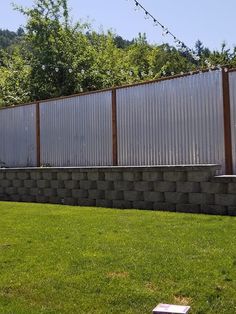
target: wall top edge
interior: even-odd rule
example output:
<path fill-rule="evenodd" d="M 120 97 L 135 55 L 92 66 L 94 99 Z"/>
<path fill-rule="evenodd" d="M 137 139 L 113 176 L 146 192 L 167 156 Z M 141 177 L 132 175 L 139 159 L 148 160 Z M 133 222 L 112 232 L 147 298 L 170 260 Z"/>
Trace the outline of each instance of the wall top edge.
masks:
<path fill-rule="evenodd" d="M 86 171 L 102 171 L 106 170 L 113 171 L 139 171 L 137 170 L 144 171 L 200 171 L 204 171 L 208 169 L 214 170 L 218 170 L 221 169 L 221 166 L 217 164 L 190 164 L 186 165 L 165 165 L 143 166 L 110 166 L 88 167 L 42 167 L 12 168 L 0 168 L 0 172 L 29 171 L 50 171 L 54 172 L 61 171 L 70 171 L 68 172 L 79 171 L 83 172 Z"/>
<path fill-rule="evenodd" d="M 218 176 L 214 176 L 211 180 L 212 182 L 223 183 L 236 183 L 236 175 L 220 175 Z"/>

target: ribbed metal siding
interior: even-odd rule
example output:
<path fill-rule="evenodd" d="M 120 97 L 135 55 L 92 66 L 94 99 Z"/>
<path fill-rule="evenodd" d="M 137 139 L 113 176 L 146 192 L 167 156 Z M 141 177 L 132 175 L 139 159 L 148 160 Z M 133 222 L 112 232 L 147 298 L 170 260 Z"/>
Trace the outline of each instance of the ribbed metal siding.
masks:
<path fill-rule="evenodd" d="M 233 173 L 236 174 L 236 72 L 230 72 L 229 75 L 229 81 L 230 95 L 231 113 L 231 126 L 232 142 L 233 168 Z"/>
<path fill-rule="evenodd" d="M 133 87 L 117 90 L 118 145 L 118 159 L 119 165 L 164 165 L 184 164 L 217 163 L 224 165 L 224 144 L 222 90 L 222 80 L 220 71 L 200 74 L 179 78 Z"/>
<path fill-rule="evenodd" d="M 23 167 L 36 166 L 36 109 L 35 105 L 29 105 L 1 110 L 0 111 L 0 162 L 4 162 L 8 167 Z"/>
<path fill-rule="evenodd" d="M 112 164 L 112 117 L 111 92 L 102 92 L 93 94 L 52 101 L 44 103 L 40 103 L 41 139 L 41 163 L 53 166 L 100 166 Z"/>

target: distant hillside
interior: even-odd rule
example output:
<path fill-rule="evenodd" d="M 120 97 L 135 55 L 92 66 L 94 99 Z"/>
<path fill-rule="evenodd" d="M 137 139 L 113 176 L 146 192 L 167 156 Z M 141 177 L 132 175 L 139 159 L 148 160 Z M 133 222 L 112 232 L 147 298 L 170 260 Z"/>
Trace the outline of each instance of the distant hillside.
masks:
<path fill-rule="evenodd" d="M 24 30 L 21 28 L 19 28 L 16 32 L 7 30 L 0 29 L 0 49 L 5 49 L 16 43 L 20 37 L 24 34 Z"/>

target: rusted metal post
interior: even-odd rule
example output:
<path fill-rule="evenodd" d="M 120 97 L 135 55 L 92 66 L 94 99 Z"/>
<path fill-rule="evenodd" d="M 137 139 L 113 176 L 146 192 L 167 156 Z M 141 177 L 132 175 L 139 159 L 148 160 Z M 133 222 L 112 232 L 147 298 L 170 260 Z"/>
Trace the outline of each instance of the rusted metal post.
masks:
<path fill-rule="evenodd" d="M 116 89 L 112 89 L 112 152 L 113 166 L 117 166 L 118 165 L 117 148 L 117 114 L 116 97 Z"/>
<path fill-rule="evenodd" d="M 224 124 L 224 134 L 225 154 L 225 166 L 226 174 L 228 175 L 232 175 L 233 173 L 233 167 L 232 146 L 231 125 L 231 120 L 230 99 L 229 80 L 229 76 L 228 69 L 223 67 L 222 71 L 222 75 L 223 93 L 223 104 Z"/>
<path fill-rule="evenodd" d="M 37 167 L 40 167 L 41 165 L 41 149 L 40 132 L 40 106 L 39 102 L 36 102 L 36 163 Z"/>

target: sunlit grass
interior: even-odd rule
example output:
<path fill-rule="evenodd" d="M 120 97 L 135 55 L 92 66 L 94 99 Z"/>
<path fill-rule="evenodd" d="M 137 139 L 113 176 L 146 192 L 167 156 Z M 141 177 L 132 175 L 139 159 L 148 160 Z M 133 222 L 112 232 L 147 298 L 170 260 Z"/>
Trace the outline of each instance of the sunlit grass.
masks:
<path fill-rule="evenodd" d="M 149 313 L 160 302 L 192 305 L 192 313 L 236 313 L 236 219 L 232 217 L 209 216 L 145 211 L 88 208 L 53 205 L 5 203 L 1 202 L 0 210 L 0 313 L 145 313 Z"/>

